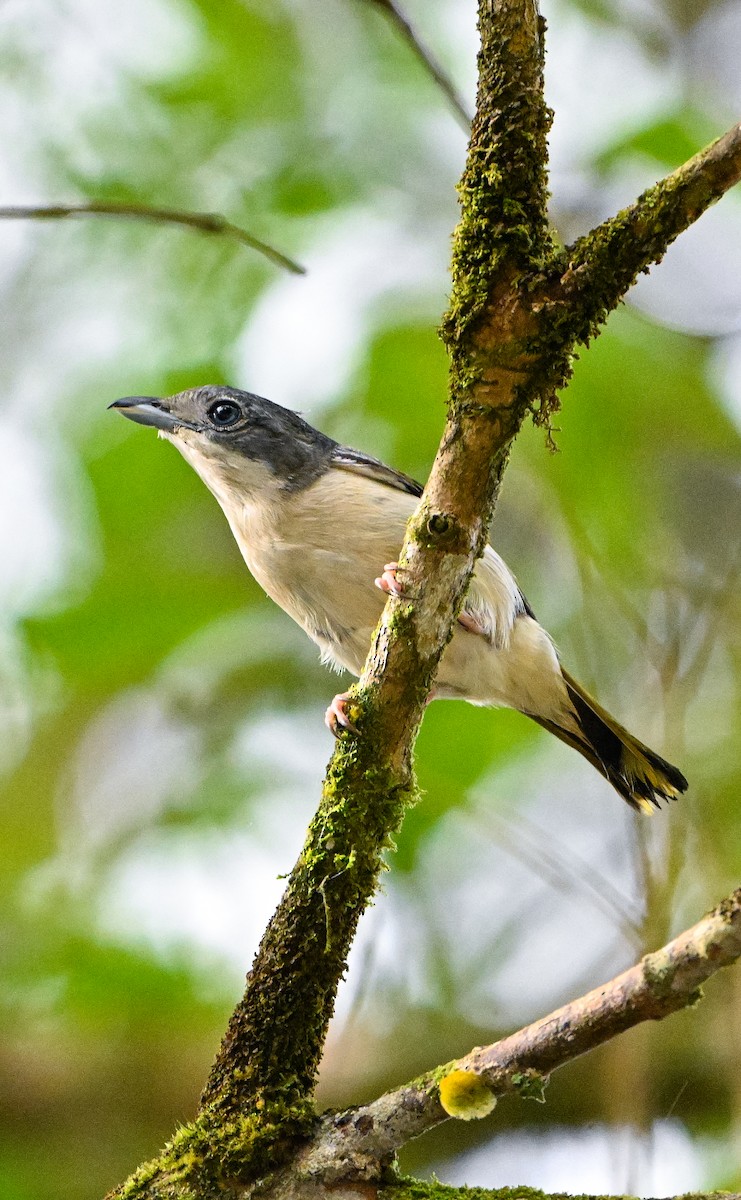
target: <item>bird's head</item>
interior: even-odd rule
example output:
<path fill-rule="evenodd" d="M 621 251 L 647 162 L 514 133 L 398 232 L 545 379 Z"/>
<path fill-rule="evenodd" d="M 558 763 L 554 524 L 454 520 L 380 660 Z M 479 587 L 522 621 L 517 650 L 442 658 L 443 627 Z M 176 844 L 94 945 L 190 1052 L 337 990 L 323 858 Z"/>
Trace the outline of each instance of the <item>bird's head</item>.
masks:
<path fill-rule="evenodd" d="M 173 442 L 220 500 L 224 488 L 249 492 L 268 484 L 291 492 L 307 486 L 326 470 L 336 442 L 308 424 L 296 413 L 259 396 L 231 387 L 210 385 L 184 391 L 168 397 L 128 396 L 109 405 L 133 421 L 156 428 L 161 435 Z"/>

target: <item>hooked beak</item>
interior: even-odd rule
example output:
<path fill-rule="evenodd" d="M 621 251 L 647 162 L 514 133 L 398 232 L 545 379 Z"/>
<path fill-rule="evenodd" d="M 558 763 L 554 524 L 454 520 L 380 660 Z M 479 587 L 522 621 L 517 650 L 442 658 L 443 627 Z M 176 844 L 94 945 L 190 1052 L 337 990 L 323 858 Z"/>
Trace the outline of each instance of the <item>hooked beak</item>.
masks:
<path fill-rule="evenodd" d="M 131 396 L 117 400 L 107 407 L 119 410 L 122 415 L 135 422 L 147 426 L 151 426 L 163 431 L 172 432 L 179 428 L 198 430 L 198 426 L 175 416 L 167 408 L 162 400 L 153 397 L 137 396 Z"/>

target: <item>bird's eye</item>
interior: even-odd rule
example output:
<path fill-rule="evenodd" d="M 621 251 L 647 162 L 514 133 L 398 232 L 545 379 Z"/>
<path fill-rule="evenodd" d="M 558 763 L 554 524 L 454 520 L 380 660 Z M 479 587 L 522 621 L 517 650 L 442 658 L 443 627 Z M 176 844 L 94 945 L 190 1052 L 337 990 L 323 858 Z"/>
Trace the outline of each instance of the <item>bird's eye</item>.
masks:
<path fill-rule="evenodd" d="M 213 425 L 219 428 L 225 428 L 235 424 L 241 418 L 242 414 L 240 407 L 235 402 L 224 400 L 215 402 L 207 411 L 207 415 Z"/>

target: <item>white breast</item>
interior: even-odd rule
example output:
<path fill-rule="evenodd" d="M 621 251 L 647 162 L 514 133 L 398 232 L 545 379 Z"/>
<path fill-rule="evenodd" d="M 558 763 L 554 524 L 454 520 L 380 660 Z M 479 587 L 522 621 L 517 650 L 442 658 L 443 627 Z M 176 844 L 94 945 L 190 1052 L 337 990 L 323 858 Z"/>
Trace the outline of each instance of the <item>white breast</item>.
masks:
<path fill-rule="evenodd" d="M 201 441 L 181 435 L 171 438 L 220 502 L 248 568 L 266 593 L 305 630 L 320 648 L 324 660 L 359 676 L 386 599 L 373 583 L 386 562 L 398 559 L 407 521 L 417 502 L 414 496 L 368 478 L 333 468 L 311 485 L 295 493 L 287 492 L 265 464 L 219 450 L 218 457 L 203 452 Z M 436 691 L 439 696 L 460 697 L 479 704 L 504 705 L 532 712 L 561 710 L 565 692 L 557 657 L 549 637 L 534 620 L 522 614 L 519 590 L 505 563 L 488 547 L 476 568 L 466 605 L 484 631 L 484 637 L 458 626 L 441 662 Z"/>

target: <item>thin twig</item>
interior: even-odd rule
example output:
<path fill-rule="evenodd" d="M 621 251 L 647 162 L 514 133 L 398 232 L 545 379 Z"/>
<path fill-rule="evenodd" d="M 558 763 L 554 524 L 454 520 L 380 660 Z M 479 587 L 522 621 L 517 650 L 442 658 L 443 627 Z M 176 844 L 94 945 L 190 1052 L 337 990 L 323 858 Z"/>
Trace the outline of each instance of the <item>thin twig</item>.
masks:
<path fill-rule="evenodd" d="M 490 812 L 485 819 L 499 829 L 496 835 L 485 829 L 484 822 L 476 822 L 477 828 L 486 832 L 499 847 L 523 864 L 556 890 L 577 899 L 577 892 L 585 893 L 601 912 L 617 925 L 620 932 L 637 952 L 641 949 L 640 940 L 641 925 L 638 914 L 630 911 L 636 905 L 594 869 L 570 847 L 571 861 L 560 853 L 557 843 L 542 830 L 519 814 L 515 819 L 508 819 L 504 814 Z"/>
<path fill-rule="evenodd" d="M 302 1157 L 302 1171 L 330 1182 L 333 1177 L 377 1178 L 381 1167 L 407 1142 L 449 1118 L 439 1101 L 439 1080 L 455 1069 L 478 1075 L 496 1096 L 519 1092 L 534 1098 L 538 1088 L 545 1085 L 551 1072 L 645 1020 L 658 1020 L 695 1003 L 700 997 L 700 986 L 718 970 L 741 958 L 741 887 L 694 926 L 607 983 L 497 1043 L 472 1050 L 466 1057 L 440 1068 L 350 1113 L 329 1114 Z"/>
<path fill-rule="evenodd" d="M 470 132 L 472 117 L 453 82 L 431 52 L 420 39 L 405 15 L 393 0 L 365 0 L 369 3 L 382 10 L 413 52 L 435 83 L 445 95 L 461 126 L 466 133 Z"/>
<path fill-rule="evenodd" d="M 98 216 L 145 221 L 194 229 L 202 233 L 219 235 L 238 242 L 256 251 L 280 267 L 294 274 L 306 274 L 305 268 L 273 247 L 257 238 L 219 214 L 155 207 L 124 202 L 92 201 L 84 204 L 65 204 L 0 207 L 0 219 L 24 219 L 43 220 Z"/>

